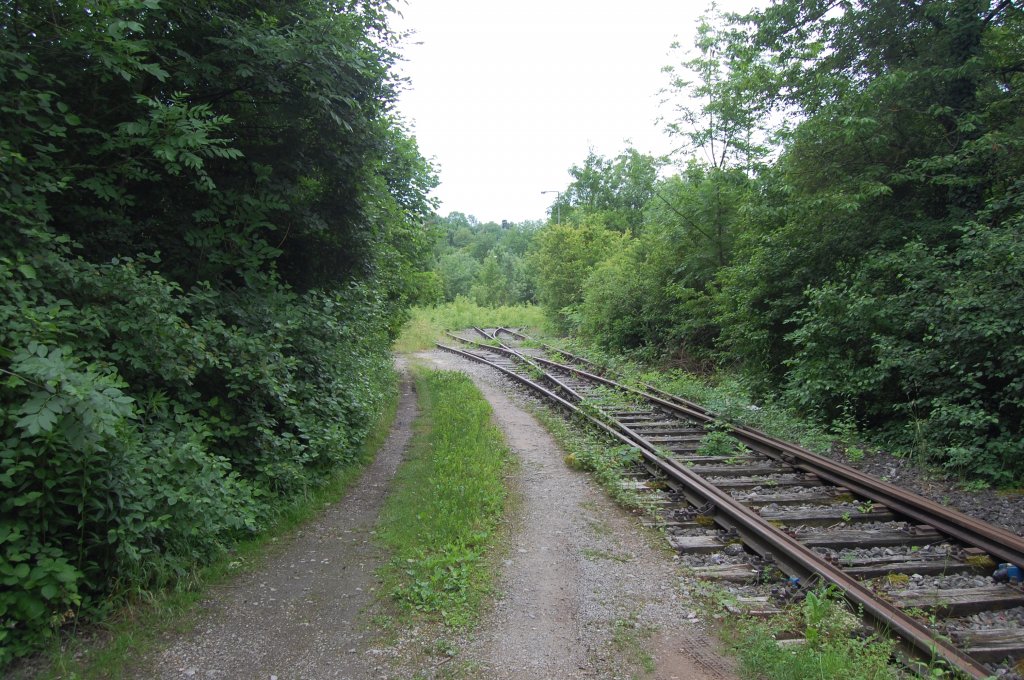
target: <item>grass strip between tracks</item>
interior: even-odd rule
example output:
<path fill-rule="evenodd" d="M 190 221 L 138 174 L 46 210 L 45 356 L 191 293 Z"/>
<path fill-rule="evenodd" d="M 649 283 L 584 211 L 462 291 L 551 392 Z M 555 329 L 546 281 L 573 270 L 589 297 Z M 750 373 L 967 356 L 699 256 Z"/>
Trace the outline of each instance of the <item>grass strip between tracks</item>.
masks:
<path fill-rule="evenodd" d="M 291 532 L 315 518 L 328 506 L 339 501 L 360 477 L 388 436 L 396 415 L 399 397 L 396 380 L 381 415 L 361 447 L 354 464 L 338 469 L 319 487 L 308 492 L 283 509 L 273 525 L 261 534 L 235 544 L 223 557 L 199 569 L 180 581 L 177 589 L 152 593 L 112 615 L 106 624 L 84 631 L 78 636 L 66 637 L 43 658 L 23 669 L 15 671 L 14 679 L 24 677 L 82 680 L 97 678 L 120 678 L 127 674 L 133 663 L 153 652 L 168 634 L 187 631 L 195 624 L 194 609 L 211 587 L 259 568 L 276 548 L 276 544 Z"/>
<path fill-rule="evenodd" d="M 513 459 L 499 429 L 492 421 L 492 408 L 466 375 L 455 372 L 413 367 L 421 410 L 412 444 L 397 475 L 381 516 L 378 535 L 392 551 L 393 558 L 382 568 L 385 592 L 392 595 L 405 613 L 421 613 L 457 628 L 474 624 L 485 595 L 491 591 L 493 573 L 485 556 L 496 541 L 496 531 L 506 509 L 508 494 L 504 483 Z"/>

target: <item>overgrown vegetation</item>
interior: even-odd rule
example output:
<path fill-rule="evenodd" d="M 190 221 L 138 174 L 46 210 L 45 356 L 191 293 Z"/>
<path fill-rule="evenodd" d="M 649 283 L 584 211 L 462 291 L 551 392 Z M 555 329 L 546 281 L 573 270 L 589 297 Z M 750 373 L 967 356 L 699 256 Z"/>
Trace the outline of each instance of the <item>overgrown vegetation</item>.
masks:
<path fill-rule="evenodd" d="M 899 677 L 899 672 L 889 663 L 896 643 L 878 635 L 859 635 L 861 624 L 846 603 L 829 590 L 808 591 L 803 602 L 790 606 L 784 614 L 768 619 L 734 619 L 724 624 L 723 636 L 740 659 L 742 673 L 745 677 L 778 680 L 817 678 L 849 678 L 857 680 L 879 680 Z M 797 643 L 779 642 L 795 635 L 803 636 Z"/>
<path fill-rule="evenodd" d="M 1024 460 L 1016 454 L 1024 443 L 1024 265 L 1024 15 L 1019 2 L 866 0 L 838 5 L 805 0 L 779 0 L 746 16 L 708 14 L 698 28 L 696 44 L 667 70 L 665 129 L 681 146 L 671 159 L 656 159 L 629 149 L 613 159 L 590 153 L 552 208 L 552 219 L 534 234 L 524 252 L 537 300 L 560 331 L 580 335 L 612 351 L 637 352 L 702 374 L 726 368 L 759 401 L 779 399 L 820 422 L 875 431 L 884 443 L 960 475 L 1008 485 L 1024 477 Z M 658 179 L 666 163 L 674 164 L 676 174 Z"/>
<path fill-rule="evenodd" d="M 149 594 L 143 599 L 129 602 L 117 609 L 101 626 L 102 632 L 82 640 L 71 638 L 54 642 L 44 652 L 47 657 L 38 678 L 43 679 L 73 678 L 85 680 L 123 677 L 140 658 L 145 658 L 149 651 L 158 648 L 168 633 L 188 629 L 195 624 L 195 608 L 208 594 L 209 587 L 260 569 L 269 555 L 287 541 L 289 533 L 317 516 L 330 504 L 338 502 L 361 475 L 389 434 L 394 420 L 399 398 L 395 383 L 388 391 L 385 407 L 362 445 L 353 465 L 338 468 L 319 486 L 291 499 L 280 508 L 272 523 L 264 531 L 233 544 L 230 549 L 209 564 L 195 568 L 172 589 Z"/>
<path fill-rule="evenodd" d="M 387 350 L 420 286 L 415 268 L 429 253 L 423 222 L 429 212 L 430 170 L 393 114 L 392 44 L 384 2 L 338 5 L 276 1 L 211 5 L 168 0 L 126 0 L 115 3 L 5 3 L 0 11 L 0 361 L 0 666 L 37 648 L 62 627 L 99 618 L 133 597 L 181 581 L 197 567 L 223 554 L 226 546 L 267 526 L 297 498 L 313 492 L 340 467 L 353 465 L 394 379 Z"/>
<path fill-rule="evenodd" d="M 862 457 L 865 453 L 857 447 L 860 436 L 852 422 L 846 419 L 838 419 L 826 425 L 809 420 L 791 405 L 775 400 L 758 405 L 750 388 L 740 376 L 727 370 L 721 370 L 712 375 L 702 375 L 679 369 L 652 369 L 649 355 L 642 353 L 621 354 L 607 351 L 577 338 L 573 339 L 551 340 L 567 350 L 588 357 L 615 374 L 617 381 L 640 388 L 649 385 L 699 404 L 715 413 L 723 429 L 730 423 L 755 427 L 777 437 L 798 443 L 811 450 L 824 454 L 838 445 L 845 448 L 848 455 L 859 450 Z M 717 436 L 718 431 L 711 431 L 709 445 L 716 445 L 721 456 L 737 453 L 735 440 L 728 436 Z"/>
<path fill-rule="evenodd" d="M 491 570 L 487 568 L 486 553 L 495 541 L 495 531 L 505 509 L 507 493 L 503 482 L 513 459 L 501 433 L 491 419 L 492 409 L 467 376 L 456 372 L 430 370 L 413 367 L 422 412 L 415 437 L 384 508 L 378 534 L 394 555 L 383 571 L 387 589 L 404 609 L 439 617 L 454 628 L 470 624 L 476 617 L 481 600 L 491 587 Z"/>
<path fill-rule="evenodd" d="M 445 341 L 445 331 L 463 330 L 474 326 L 483 327 L 503 327 L 524 328 L 533 333 L 547 326 L 548 322 L 541 307 L 525 304 L 490 307 L 482 306 L 460 295 L 453 302 L 434 306 L 422 306 L 411 309 L 411 317 L 404 326 L 395 344 L 395 351 L 410 352 L 432 348 L 437 341 Z"/>

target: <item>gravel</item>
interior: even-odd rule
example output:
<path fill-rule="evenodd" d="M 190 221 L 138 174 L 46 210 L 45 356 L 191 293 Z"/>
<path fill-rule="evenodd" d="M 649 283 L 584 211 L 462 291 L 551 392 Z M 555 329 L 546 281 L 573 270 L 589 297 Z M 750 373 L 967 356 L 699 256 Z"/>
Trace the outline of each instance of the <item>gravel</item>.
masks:
<path fill-rule="evenodd" d="M 874 475 L 899 487 L 914 492 L 939 503 L 1009 530 L 1024 537 L 1024 493 L 1020 490 L 1013 491 L 981 490 L 964 490 L 954 479 L 944 478 L 935 472 L 925 469 L 918 463 L 908 458 L 897 457 L 885 452 L 873 452 L 857 461 L 850 461 L 837 452 L 833 456 L 845 463 Z"/>
<path fill-rule="evenodd" d="M 460 651 L 454 662 L 475 669 L 471 677 L 521 679 L 556 678 L 629 677 L 637 672 L 640 652 L 653 656 L 656 678 L 735 678 L 732 662 L 718 654 L 718 645 L 704 630 L 705 615 L 679 589 L 683 576 L 680 560 L 657 546 L 661 538 L 639 526 L 637 519 L 617 506 L 585 474 L 571 470 L 563 462 L 564 455 L 548 432 L 524 409 L 525 398 L 492 370 L 446 353 L 432 352 L 416 355 L 436 367 L 467 372 L 493 406 L 496 420 L 522 464 L 514 484 L 520 499 L 519 510 L 510 531 L 510 546 L 499 577 L 500 597 L 474 633 L 457 642 Z"/>

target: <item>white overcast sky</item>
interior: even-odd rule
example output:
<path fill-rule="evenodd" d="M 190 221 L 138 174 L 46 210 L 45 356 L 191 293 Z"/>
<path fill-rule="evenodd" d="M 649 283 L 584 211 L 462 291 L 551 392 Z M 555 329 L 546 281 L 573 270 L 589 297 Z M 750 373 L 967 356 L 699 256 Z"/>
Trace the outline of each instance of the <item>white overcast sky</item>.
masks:
<path fill-rule="evenodd" d="M 410 0 L 396 4 L 402 15 L 392 19 L 394 29 L 416 31 L 403 50 L 400 72 L 412 81 L 399 100 L 399 111 L 410 125 L 423 154 L 435 163 L 441 182 L 434 194 L 440 201 L 439 214 L 460 211 L 484 221 L 543 219 L 555 195 L 541 195 L 542 190 L 563 190 L 570 181 L 569 166 L 582 163 L 590 149 L 604 156 L 614 156 L 629 146 L 658 155 L 669 152 L 673 145 L 655 121 L 663 113 L 658 92 L 669 80 L 660 68 L 681 58 L 669 52 L 674 39 L 690 47 L 699 16 L 707 9 L 710 0 L 521 0 L 498 2 L 491 0 Z M 721 11 L 744 11 L 759 3 L 754 0 L 718 0 Z"/>

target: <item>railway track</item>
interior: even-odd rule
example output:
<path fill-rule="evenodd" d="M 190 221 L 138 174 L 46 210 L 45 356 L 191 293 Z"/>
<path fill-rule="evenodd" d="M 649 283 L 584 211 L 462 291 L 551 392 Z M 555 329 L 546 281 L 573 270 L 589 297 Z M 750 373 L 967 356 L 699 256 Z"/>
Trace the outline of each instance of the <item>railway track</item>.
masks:
<path fill-rule="evenodd" d="M 498 328 L 450 336 L 454 342 L 437 347 L 493 367 L 564 410 L 580 416 L 609 437 L 640 452 L 647 478 L 634 480 L 638 488 L 667 487 L 668 502 L 662 509 L 670 542 L 683 554 L 722 551 L 739 541 L 760 566 L 739 561 L 717 571 L 727 578 L 756 578 L 768 563 L 786 575 L 790 589 L 832 584 L 876 629 L 896 635 L 911 665 L 941 661 L 970 679 L 992 677 L 999 663 L 1005 668 L 1024 661 L 1024 628 L 1010 623 L 979 628 L 968 625 L 970 620 L 1024 607 L 1019 567 L 1024 564 L 1024 539 L 752 428 L 726 423 L 699 405 L 649 386 L 629 387 L 599 374 L 601 369 L 585 359 L 535 342 L 513 329 Z M 708 436 L 729 442 L 725 449 L 708 453 Z M 910 580 L 927 578 L 935 587 L 908 588 Z M 996 572 L 1002 583 L 986 576 Z"/>

